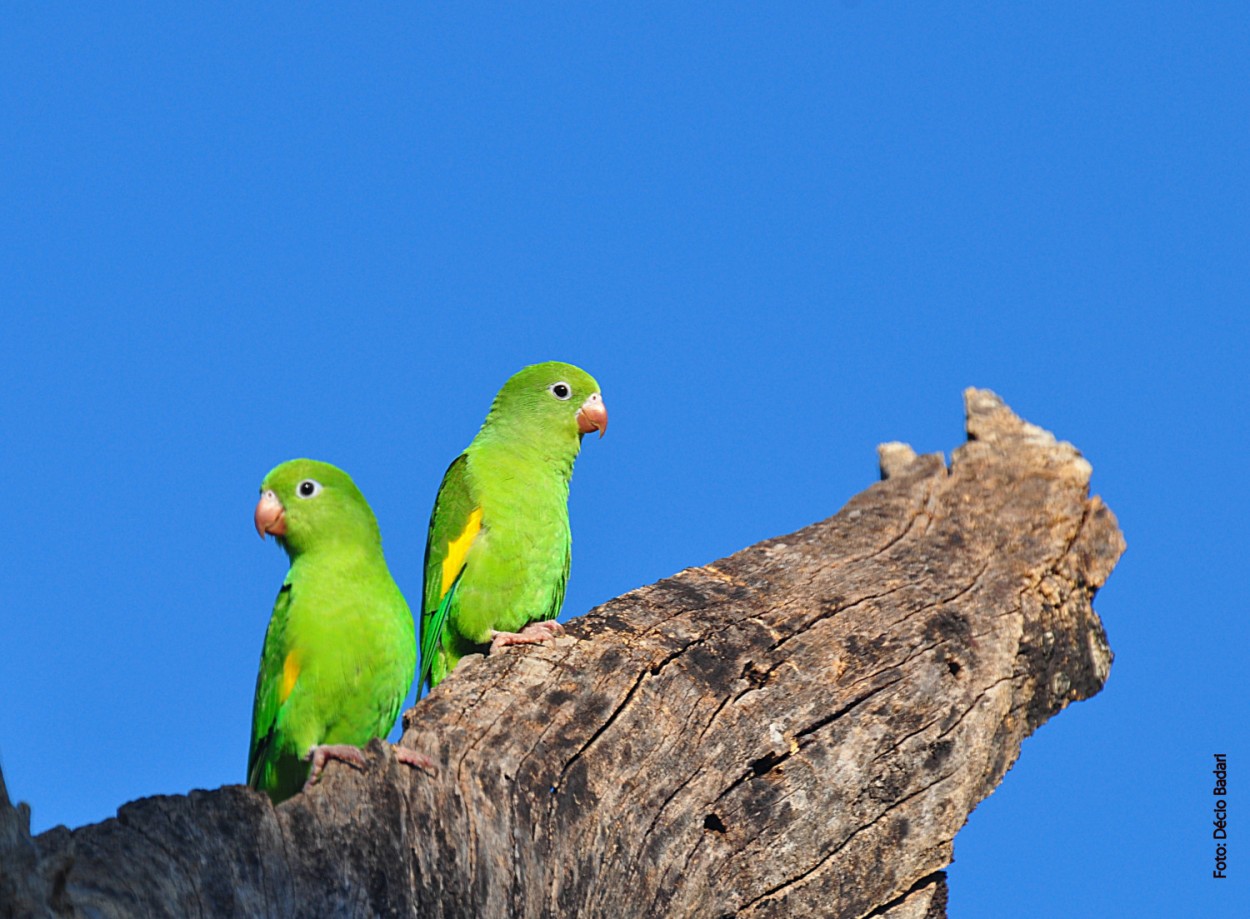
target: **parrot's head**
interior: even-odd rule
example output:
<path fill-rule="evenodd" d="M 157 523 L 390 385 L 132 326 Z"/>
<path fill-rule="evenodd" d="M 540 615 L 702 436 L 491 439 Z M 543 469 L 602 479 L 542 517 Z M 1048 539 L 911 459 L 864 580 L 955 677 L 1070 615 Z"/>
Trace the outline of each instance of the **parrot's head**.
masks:
<path fill-rule="evenodd" d="M 347 474 L 331 464 L 307 459 L 296 459 L 282 463 L 267 474 L 260 487 L 261 494 L 255 510 L 255 526 L 262 539 L 267 535 L 273 535 L 289 554 L 295 555 L 311 549 L 333 544 L 375 544 L 380 542 L 380 533 L 374 516 L 362 494 Z"/>
<path fill-rule="evenodd" d="M 601 437 L 607 430 L 608 416 L 598 382 L 586 372 L 571 364 L 552 361 L 529 366 L 514 374 L 504 385 L 495 399 L 485 424 L 499 423 L 522 427 L 529 433 L 556 438 L 566 437 L 577 443 L 584 434 L 597 431 Z"/>

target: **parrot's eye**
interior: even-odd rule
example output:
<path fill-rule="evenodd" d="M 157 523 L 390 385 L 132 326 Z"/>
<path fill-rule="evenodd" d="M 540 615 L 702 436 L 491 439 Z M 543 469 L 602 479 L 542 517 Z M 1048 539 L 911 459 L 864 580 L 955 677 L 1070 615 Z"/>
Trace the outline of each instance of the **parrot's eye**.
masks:
<path fill-rule="evenodd" d="M 299 497 L 305 499 L 314 497 L 322 491 L 322 485 L 318 482 L 311 479 L 305 479 L 299 483 L 296 490 Z"/>
<path fill-rule="evenodd" d="M 571 395 L 571 390 L 568 384 L 564 382 L 557 382 L 548 387 L 549 391 L 558 399 L 564 401 L 569 399 Z"/>

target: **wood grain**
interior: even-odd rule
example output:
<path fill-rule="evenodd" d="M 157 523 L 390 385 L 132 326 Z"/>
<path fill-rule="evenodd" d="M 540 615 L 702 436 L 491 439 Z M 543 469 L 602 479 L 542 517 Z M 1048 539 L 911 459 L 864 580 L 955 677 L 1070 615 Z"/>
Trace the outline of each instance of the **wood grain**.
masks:
<path fill-rule="evenodd" d="M 318 787 L 273 809 L 266 797 L 237 786 L 136 801 L 102 824 L 29 837 L 27 813 L 0 799 L 0 915 L 572 917 L 943 917 L 952 840 L 975 805 L 993 790 L 1018 755 L 1021 740 L 1067 704 L 1096 694 L 1107 678 L 1112 656 L 1091 601 L 1125 547 L 1112 513 L 1088 491 L 1090 466 L 1073 447 L 1020 420 L 992 392 L 967 391 L 967 439 L 946 465 L 941 455 L 916 456 L 902 443 L 880 448 L 882 478 L 827 520 L 623 595 L 568 623 L 568 635 L 548 644 L 471 658 L 406 716 L 403 743 L 430 754 L 441 765 L 436 777 L 406 768 L 376 741 L 364 772 L 333 764 Z"/>

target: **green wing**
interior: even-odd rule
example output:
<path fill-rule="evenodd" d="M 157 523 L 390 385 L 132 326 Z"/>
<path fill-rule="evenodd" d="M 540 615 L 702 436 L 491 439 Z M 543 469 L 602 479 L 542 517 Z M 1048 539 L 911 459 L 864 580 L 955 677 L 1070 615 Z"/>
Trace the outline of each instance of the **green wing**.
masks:
<path fill-rule="evenodd" d="M 279 697 L 283 671 L 283 648 L 291 597 L 292 584 L 286 579 L 277 595 L 262 652 L 254 701 L 252 738 L 249 753 L 247 770 L 248 784 L 259 789 L 267 789 L 271 779 L 267 779 L 266 773 L 271 771 L 276 759 L 274 747 L 277 719 L 281 703 Z"/>
<path fill-rule="evenodd" d="M 424 581 L 420 636 L 420 686 L 430 685 L 433 666 L 458 586 L 464 571 L 468 551 L 481 529 L 481 506 L 474 494 L 469 476 L 467 454 L 461 454 L 446 470 L 431 514 L 424 563 Z"/>

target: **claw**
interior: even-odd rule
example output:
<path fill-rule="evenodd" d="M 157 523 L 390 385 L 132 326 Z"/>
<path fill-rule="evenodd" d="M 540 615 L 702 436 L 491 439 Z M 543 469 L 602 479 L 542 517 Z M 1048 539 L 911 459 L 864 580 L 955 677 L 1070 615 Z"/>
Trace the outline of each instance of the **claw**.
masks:
<path fill-rule="evenodd" d="M 316 783 L 329 761 L 338 760 L 363 769 L 366 765 L 366 759 L 360 748 L 345 744 L 319 745 L 312 747 L 306 757 L 311 763 L 309 775 L 304 786 L 305 791 Z"/>
<path fill-rule="evenodd" d="M 529 623 L 518 633 L 491 630 L 491 653 L 501 648 L 513 645 L 536 644 L 553 639 L 565 632 L 563 626 L 553 620 L 547 620 Z"/>
<path fill-rule="evenodd" d="M 393 748 L 397 761 L 414 768 L 420 769 L 431 775 L 437 775 L 437 767 L 433 759 L 426 755 L 410 749 L 395 745 Z"/>

